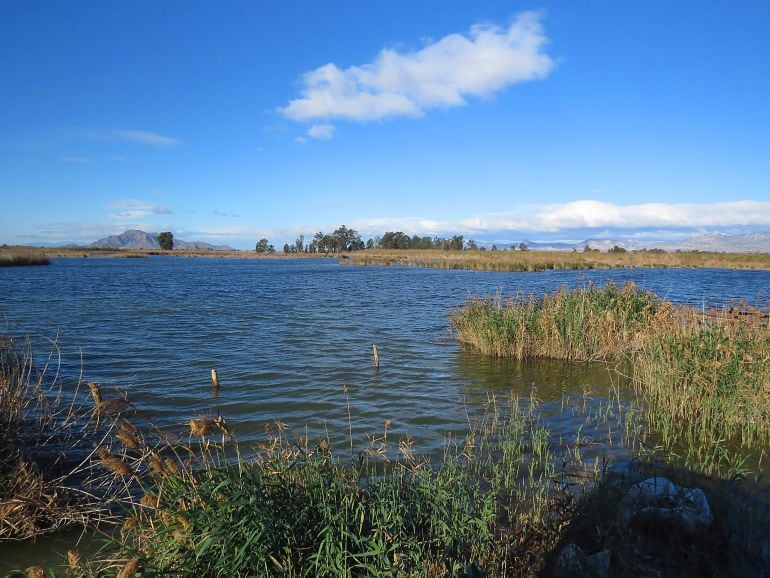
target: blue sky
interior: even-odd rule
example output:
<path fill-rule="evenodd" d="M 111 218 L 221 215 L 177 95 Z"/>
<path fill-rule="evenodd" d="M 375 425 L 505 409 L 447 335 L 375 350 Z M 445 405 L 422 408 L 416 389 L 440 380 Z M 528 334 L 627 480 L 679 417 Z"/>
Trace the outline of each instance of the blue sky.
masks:
<path fill-rule="evenodd" d="M 440 236 L 458 233 L 483 241 L 618 239 L 676 239 L 704 232 L 743 233 L 770 229 L 770 2 L 521 2 L 415 1 L 365 2 L 44 1 L 3 2 L 0 39 L 0 244 L 87 242 L 132 228 L 173 231 L 176 237 L 250 248 L 263 236 L 278 244 L 346 223 L 368 237 L 389 230 Z"/>

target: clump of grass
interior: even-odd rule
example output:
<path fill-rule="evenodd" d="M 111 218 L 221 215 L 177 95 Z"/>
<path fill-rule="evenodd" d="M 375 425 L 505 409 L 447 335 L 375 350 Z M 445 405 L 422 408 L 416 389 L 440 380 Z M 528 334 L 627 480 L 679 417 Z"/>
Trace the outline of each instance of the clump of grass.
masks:
<path fill-rule="evenodd" d="M 463 442 L 448 441 L 443 456 L 434 461 L 418 456 L 409 440 L 401 440 L 397 452 L 387 444 L 387 430 L 351 463 L 334 455 L 326 438 L 315 444 L 289 442 L 280 428 L 253 459 L 221 460 L 227 448 L 208 439 L 188 448 L 191 465 L 173 472 L 156 467 L 135 467 L 146 491 L 124 525 L 119 540 L 119 559 L 138 557 L 148 572 L 214 576 L 247 575 L 272 576 L 457 576 L 462 575 L 535 576 L 564 529 L 564 496 L 556 496 L 551 485 L 556 476 L 547 430 L 540 425 L 532 408 L 514 399 L 504 407 L 495 403 L 487 418 L 479 421 Z"/>
<path fill-rule="evenodd" d="M 648 326 L 658 324 L 670 314 L 667 306 L 648 292 L 643 291 L 630 282 L 619 289 L 611 283 L 602 288 L 592 285 L 570 291 L 561 288 L 555 293 L 537 298 L 533 296 L 508 299 L 496 298 L 477 298 L 469 300 L 463 307 L 452 312 L 451 319 L 460 342 L 487 355 L 520 359 L 547 358 L 581 361 L 619 359 L 645 346 Z"/>
<path fill-rule="evenodd" d="M 672 330 L 660 335 L 645 349 L 636 356 L 634 362 L 634 381 L 636 389 L 646 403 L 651 427 L 658 435 L 665 446 L 675 449 L 689 467 L 697 465 L 706 472 L 724 470 L 729 474 L 739 474 L 744 461 L 739 450 L 767 447 L 770 437 L 770 410 L 767 405 L 770 388 L 770 330 L 764 317 L 756 312 L 738 317 L 724 313 L 705 315 L 690 309 L 681 323 Z"/>
<path fill-rule="evenodd" d="M 46 254 L 42 249 L 36 249 L 32 247 L 2 246 L 0 249 L 0 267 L 9 266 L 50 265 L 50 260 Z"/>
<path fill-rule="evenodd" d="M 493 299 L 471 299 L 451 316 L 459 341 L 487 355 L 521 359 L 543 357 L 572 360 L 625 361 L 614 369 L 630 370 L 636 393 L 644 404 L 648 432 L 672 459 L 704 472 L 737 476 L 745 473 L 748 459 L 760 460 L 770 439 L 770 411 L 766 406 L 770 380 L 770 328 L 767 314 L 743 307 L 720 311 L 699 311 L 687 306 L 673 306 L 629 283 L 621 289 L 609 283 L 605 288 L 590 286 L 569 291 L 563 290 L 537 298 Z"/>

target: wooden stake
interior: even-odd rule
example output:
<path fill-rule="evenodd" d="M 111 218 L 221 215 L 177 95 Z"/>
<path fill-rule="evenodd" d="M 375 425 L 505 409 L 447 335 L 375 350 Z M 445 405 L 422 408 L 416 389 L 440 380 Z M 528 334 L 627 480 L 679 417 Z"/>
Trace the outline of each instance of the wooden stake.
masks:
<path fill-rule="evenodd" d="M 377 368 L 379 367 L 379 357 L 378 350 L 376 344 L 373 344 L 372 347 L 374 362 L 374 367 Z"/>
<path fill-rule="evenodd" d="M 215 389 L 219 387 L 219 382 L 218 375 L 216 369 L 212 368 L 211 371 L 211 377 L 212 385 Z"/>

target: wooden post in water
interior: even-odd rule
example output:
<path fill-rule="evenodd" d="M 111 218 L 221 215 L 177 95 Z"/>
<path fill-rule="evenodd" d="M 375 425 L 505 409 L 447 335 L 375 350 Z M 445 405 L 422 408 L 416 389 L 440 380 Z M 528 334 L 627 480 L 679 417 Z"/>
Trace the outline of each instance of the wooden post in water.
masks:
<path fill-rule="evenodd" d="M 219 381 L 217 371 L 215 368 L 211 368 L 211 377 L 212 385 L 215 389 L 219 387 Z"/>
<path fill-rule="evenodd" d="M 376 344 L 372 344 L 373 357 L 374 365 L 375 368 L 379 368 L 379 357 L 378 350 Z"/>

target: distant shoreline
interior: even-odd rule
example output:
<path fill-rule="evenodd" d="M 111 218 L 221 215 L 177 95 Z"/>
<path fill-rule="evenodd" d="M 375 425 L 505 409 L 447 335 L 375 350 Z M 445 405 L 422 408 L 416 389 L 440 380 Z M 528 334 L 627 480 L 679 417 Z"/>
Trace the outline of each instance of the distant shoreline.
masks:
<path fill-rule="evenodd" d="M 748 270 L 770 270 L 770 253 L 723 253 L 692 251 L 672 252 L 614 252 L 519 251 L 489 251 L 395 250 L 373 249 L 341 253 L 259 253 L 248 250 L 189 250 L 74 248 L 43 248 L 24 246 L 0 246 L 0 266 L 45 265 L 53 258 L 81 259 L 86 258 L 146 258 L 152 256 L 162 256 L 192 258 L 221 258 L 259 260 L 336 258 L 342 265 L 375 266 L 403 266 L 463 270 L 511 272 L 632 268 L 710 268 Z"/>

